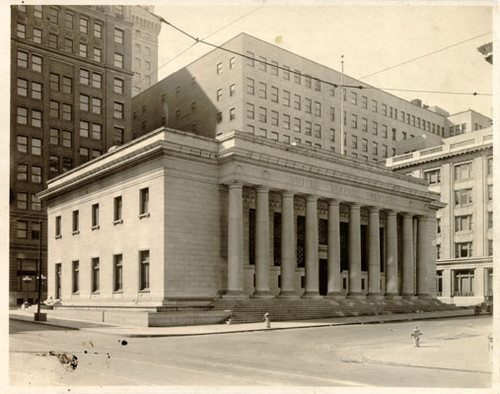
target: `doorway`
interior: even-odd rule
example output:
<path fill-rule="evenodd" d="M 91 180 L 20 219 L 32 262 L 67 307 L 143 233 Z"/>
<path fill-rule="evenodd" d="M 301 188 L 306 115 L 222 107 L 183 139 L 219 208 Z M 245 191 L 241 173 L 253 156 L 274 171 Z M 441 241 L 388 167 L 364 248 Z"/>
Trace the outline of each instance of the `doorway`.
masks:
<path fill-rule="evenodd" d="M 319 294 L 323 296 L 327 295 L 328 287 L 328 260 L 326 259 L 320 259 L 319 262 Z"/>

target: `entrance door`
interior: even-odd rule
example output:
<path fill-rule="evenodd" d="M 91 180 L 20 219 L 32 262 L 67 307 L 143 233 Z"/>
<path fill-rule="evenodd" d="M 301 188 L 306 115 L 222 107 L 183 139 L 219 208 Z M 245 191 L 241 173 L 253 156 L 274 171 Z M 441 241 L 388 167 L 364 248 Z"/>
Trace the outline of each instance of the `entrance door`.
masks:
<path fill-rule="evenodd" d="M 61 297 L 61 264 L 56 264 L 56 272 L 55 291 L 55 299 L 60 299 Z"/>
<path fill-rule="evenodd" d="M 327 259 L 320 259 L 319 262 L 319 294 L 323 296 L 327 294 L 328 288 L 328 268 Z"/>

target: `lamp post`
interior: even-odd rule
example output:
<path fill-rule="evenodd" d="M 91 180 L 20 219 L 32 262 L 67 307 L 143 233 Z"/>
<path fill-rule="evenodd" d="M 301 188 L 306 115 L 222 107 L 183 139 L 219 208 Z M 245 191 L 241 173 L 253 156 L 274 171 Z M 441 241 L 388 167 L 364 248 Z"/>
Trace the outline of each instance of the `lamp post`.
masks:
<path fill-rule="evenodd" d="M 41 305 L 42 283 L 42 243 L 43 225 L 42 220 L 39 220 L 40 225 L 39 246 L 39 252 L 38 267 L 37 269 L 38 273 L 37 277 L 38 281 L 38 288 L 37 297 L 38 295 L 37 311 L 34 316 L 34 321 L 46 321 L 46 313 L 40 313 Z"/>

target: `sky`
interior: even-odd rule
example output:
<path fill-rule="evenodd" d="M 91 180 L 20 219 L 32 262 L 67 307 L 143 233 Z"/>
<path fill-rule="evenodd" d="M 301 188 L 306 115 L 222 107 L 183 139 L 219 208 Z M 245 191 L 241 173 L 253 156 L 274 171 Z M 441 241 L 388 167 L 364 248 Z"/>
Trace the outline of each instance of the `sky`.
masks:
<path fill-rule="evenodd" d="M 464 7 L 442 2 L 437 5 L 426 5 L 422 2 L 412 1 L 397 4 L 385 2 L 358 2 L 310 1 L 195 1 L 181 2 L 172 0 L 155 4 L 155 13 L 191 35 L 215 44 L 222 44 L 238 34 L 244 32 L 336 70 L 341 71 L 341 56 L 344 55 L 344 70 L 347 75 L 408 100 L 419 98 L 429 106 L 437 105 L 451 114 L 471 109 L 492 117 L 492 67 L 477 50 L 479 46 L 492 40 L 493 2 L 476 2 Z M 170 26 L 163 24 L 159 39 L 159 80 L 190 63 L 213 48 L 202 43 L 193 44 L 193 40 Z M 447 94 L 413 92 L 408 90 L 443 92 Z M 408 63 L 393 68 L 404 61 Z M 481 93 L 473 97 L 474 92 Z M 404 91 L 387 90 L 400 89 Z"/>

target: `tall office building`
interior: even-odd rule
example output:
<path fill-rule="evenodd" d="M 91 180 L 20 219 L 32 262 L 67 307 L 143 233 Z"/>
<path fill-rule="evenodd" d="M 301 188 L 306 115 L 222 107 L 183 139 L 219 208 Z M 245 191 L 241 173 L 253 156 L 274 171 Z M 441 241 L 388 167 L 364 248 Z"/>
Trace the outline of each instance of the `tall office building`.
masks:
<path fill-rule="evenodd" d="M 43 233 L 43 267 L 42 272 L 46 272 L 46 212 L 36 195 L 45 188 L 46 181 L 105 153 L 112 145 L 120 145 L 131 139 L 131 100 L 132 58 L 131 46 L 133 31 L 133 23 L 130 7 L 116 6 L 32 6 L 20 5 L 11 7 L 11 77 L 10 218 L 10 304 L 20 304 L 23 300 L 36 301 L 36 278 L 40 239 Z"/>
<path fill-rule="evenodd" d="M 472 305 L 482 301 L 485 296 L 492 295 L 493 260 L 493 132 L 491 127 L 469 132 L 445 139 L 442 145 L 397 156 L 387 159 L 387 165 L 399 173 L 404 173 L 427 180 L 430 185 L 429 190 L 441 194 L 441 202 L 448 204 L 437 212 L 436 245 L 437 293 L 440 301 L 462 305 Z"/>
<path fill-rule="evenodd" d="M 378 162 L 396 154 L 396 142 L 423 135 L 438 142 L 449 134 L 449 127 L 453 124 L 448 118 L 448 113 L 440 108 L 423 106 L 421 100 L 407 101 L 346 76 L 342 79 L 346 88 L 340 91 L 341 73 L 246 34 L 242 33 L 221 46 L 227 50 L 215 49 L 133 98 L 133 130 L 139 134 L 144 134 L 163 125 L 173 128 L 212 137 L 229 130 L 239 130 L 276 141 L 306 145 L 320 149 L 337 152 L 341 152 L 341 117 L 343 121 L 345 155 L 370 162 Z"/>
<path fill-rule="evenodd" d="M 161 28 L 161 24 L 158 19 L 153 14 L 154 10 L 154 6 L 137 6 L 131 7 L 132 17 L 134 25 L 132 36 L 132 67 L 134 74 L 132 78 L 132 95 L 135 95 L 145 90 L 158 81 L 158 38 Z"/>

